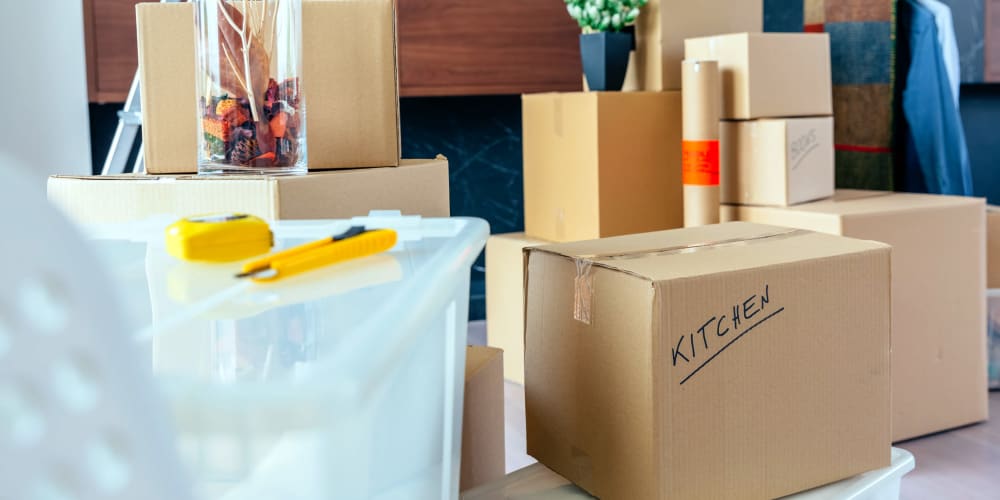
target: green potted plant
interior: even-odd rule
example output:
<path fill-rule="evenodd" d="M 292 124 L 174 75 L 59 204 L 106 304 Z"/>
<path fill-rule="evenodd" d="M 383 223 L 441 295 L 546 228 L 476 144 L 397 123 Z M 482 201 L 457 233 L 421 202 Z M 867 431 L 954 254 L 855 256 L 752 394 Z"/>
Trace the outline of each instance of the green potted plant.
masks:
<path fill-rule="evenodd" d="M 621 90 L 627 69 L 629 54 L 634 45 L 634 33 L 622 31 L 634 23 L 639 14 L 639 9 L 646 4 L 648 0 L 564 0 L 570 16 L 577 21 L 583 31 L 580 37 L 581 58 L 588 85 L 591 90 L 600 91 L 610 90 L 615 91 Z"/>

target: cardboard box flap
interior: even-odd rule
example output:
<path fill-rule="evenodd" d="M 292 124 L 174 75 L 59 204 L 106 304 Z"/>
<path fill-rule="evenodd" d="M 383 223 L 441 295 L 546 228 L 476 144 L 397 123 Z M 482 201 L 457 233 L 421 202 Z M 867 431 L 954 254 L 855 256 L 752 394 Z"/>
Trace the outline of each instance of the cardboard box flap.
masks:
<path fill-rule="evenodd" d="M 578 272 L 585 275 L 591 265 L 626 273 L 652 281 L 661 281 L 679 278 L 722 273 L 740 269 L 754 268 L 799 261 L 824 258 L 889 247 L 878 242 L 845 239 L 814 232 L 773 226 L 739 222 L 685 229 L 681 231 L 667 231 L 572 243 L 542 246 L 526 249 L 525 253 L 540 252 L 558 255 L 589 265 L 578 265 Z M 796 245 L 782 244 L 788 238 L 796 238 Z M 732 258 L 720 259 L 722 253 L 731 254 Z M 758 251 L 745 251 L 748 245 Z"/>

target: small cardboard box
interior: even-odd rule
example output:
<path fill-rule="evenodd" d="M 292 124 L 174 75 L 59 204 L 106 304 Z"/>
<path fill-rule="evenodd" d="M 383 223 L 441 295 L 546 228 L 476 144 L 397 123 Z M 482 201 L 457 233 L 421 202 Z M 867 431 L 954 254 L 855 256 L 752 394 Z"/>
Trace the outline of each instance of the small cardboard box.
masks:
<path fill-rule="evenodd" d="M 404 214 L 438 217 L 450 216 L 448 161 L 442 157 L 434 160 L 402 160 L 399 168 L 372 168 L 311 173 L 301 176 L 160 176 L 138 175 L 106 176 L 51 176 L 48 182 L 48 198 L 79 223 L 116 223 L 142 220 L 157 215 L 187 216 L 197 214 L 228 212 L 249 213 L 269 220 L 290 219 L 332 219 L 366 215 L 372 210 L 399 210 Z"/>
<path fill-rule="evenodd" d="M 504 378 L 523 385 L 524 381 L 524 293 L 523 284 L 524 270 L 523 249 L 548 243 L 542 240 L 531 238 L 522 233 L 514 233 L 490 236 L 486 244 L 486 320 L 488 344 L 504 350 Z"/>
<path fill-rule="evenodd" d="M 726 33 L 763 31 L 763 0 L 650 0 L 642 10 L 636 24 L 637 49 L 636 53 L 637 75 L 642 90 L 681 90 L 681 63 L 684 58 L 684 39 Z"/>
<path fill-rule="evenodd" d="M 396 54 L 395 14 L 392 0 L 305 0 L 303 4 L 303 84 L 307 108 L 308 165 L 310 170 L 385 166 L 397 166 L 401 155 Z M 143 124 L 142 128 L 146 171 L 152 174 L 197 173 L 197 116 L 195 26 L 194 5 L 187 3 L 141 3 L 136 6 Z"/>
<path fill-rule="evenodd" d="M 721 171 L 721 203 L 786 206 L 833 196 L 835 188 L 835 161 L 833 117 L 766 119 L 747 121 L 723 121 L 720 125 Z"/>
<path fill-rule="evenodd" d="M 892 245 L 893 334 L 892 377 L 893 440 L 898 441 L 985 420 L 988 416 L 987 379 L 986 372 L 985 249 L 984 200 L 972 198 L 849 190 L 838 190 L 834 198 L 792 207 L 758 207 L 723 205 L 722 220 L 740 220 L 814 230 L 851 237 L 876 240 Z"/>
<path fill-rule="evenodd" d="M 468 346 L 466 356 L 460 485 L 460 492 L 505 478 L 505 436 L 503 364 L 504 353 L 500 349 L 478 346 Z"/>
<path fill-rule="evenodd" d="M 992 289 L 996 289 L 1000 288 L 1000 207 L 992 206 L 987 206 L 987 273 L 987 288 Z"/>
<path fill-rule="evenodd" d="M 579 92 L 524 95 L 522 99 L 523 117 L 525 232 L 532 237 L 553 241 L 571 241 L 681 227 L 683 223 L 683 208 L 681 174 L 681 92 Z"/>
<path fill-rule="evenodd" d="M 785 228 L 734 223 L 526 249 L 526 397 L 528 454 L 601 499 L 776 498 L 890 465 L 889 351 L 890 341 L 890 248 L 884 244 Z"/>
<path fill-rule="evenodd" d="M 685 41 L 685 55 L 688 60 L 717 60 L 722 74 L 723 94 L 722 119 L 746 119 L 833 115 L 830 41 L 828 33 L 742 33 L 690 39 Z"/>

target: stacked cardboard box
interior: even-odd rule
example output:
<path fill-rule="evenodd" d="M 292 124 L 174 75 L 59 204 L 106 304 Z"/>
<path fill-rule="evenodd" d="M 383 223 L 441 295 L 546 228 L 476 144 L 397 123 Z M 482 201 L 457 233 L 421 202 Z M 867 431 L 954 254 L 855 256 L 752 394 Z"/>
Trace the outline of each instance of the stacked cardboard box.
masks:
<path fill-rule="evenodd" d="M 722 220 L 740 220 L 813 230 L 857 238 L 876 240 L 892 245 L 892 433 L 894 442 L 981 421 L 987 418 L 985 302 L 985 212 L 983 199 L 867 191 L 838 190 L 834 198 L 790 207 L 773 207 L 730 205 L 722 207 Z"/>
<path fill-rule="evenodd" d="M 493 236 L 487 244 L 487 318 L 489 344 L 505 349 L 505 378 L 523 383 L 523 248 L 547 242 L 565 242 L 653 231 L 681 227 L 683 223 L 681 181 L 681 108 L 680 91 L 662 92 L 587 92 L 526 95 L 522 97 L 524 156 L 525 234 Z"/>
<path fill-rule="evenodd" d="M 722 119 L 720 126 L 720 199 L 724 203 L 786 206 L 831 196 L 834 189 L 834 152 L 829 37 L 825 34 L 764 34 L 745 33 L 690 39 L 685 42 L 686 59 L 718 61 L 723 80 Z"/>
<path fill-rule="evenodd" d="M 146 175 L 107 176 L 86 178 L 54 176 L 49 182 L 49 197 L 80 222 L 124 222 L 160 215 L 184 216 L 198 213 L 235 211 L 251 213 L 269 219 L 304 219 L 352 217 L 383 209 L 424 216 L 449 216 L 448 163 L 444 157 L 431 160 L 400 160 L 399 102 L 397 76 L 395 16 L 393 0 L 303 1 L 303 70 L 308 106 L 308 175 L 297 177 L 240 176 L 197 177 L 197 120 L 195 32 L 195 6 L 190 3 L 140 3 L 136 7 L 143 120 L 143 150 Z"/>

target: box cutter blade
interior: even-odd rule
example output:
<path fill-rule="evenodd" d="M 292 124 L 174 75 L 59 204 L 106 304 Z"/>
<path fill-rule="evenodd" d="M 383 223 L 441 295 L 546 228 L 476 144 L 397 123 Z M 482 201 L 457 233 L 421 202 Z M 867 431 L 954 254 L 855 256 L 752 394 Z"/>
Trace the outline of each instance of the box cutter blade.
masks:
<path fill-rule="evenodd" d="M 258 282 L 269 282 L 299 274 L 330 265 L 387 251 L 395 246 L 398 234 L 392 229 L 367 229 L 363 226 L 353 226 L 344 233 L 295 247 L 249 262 L 243 266 L 242 271 L 236 278 L 249 278 Z"/>

